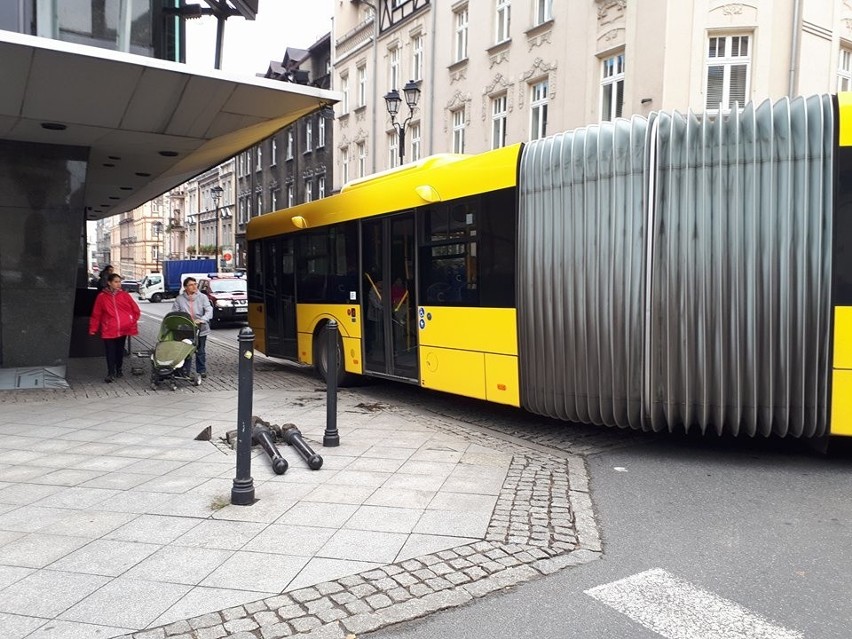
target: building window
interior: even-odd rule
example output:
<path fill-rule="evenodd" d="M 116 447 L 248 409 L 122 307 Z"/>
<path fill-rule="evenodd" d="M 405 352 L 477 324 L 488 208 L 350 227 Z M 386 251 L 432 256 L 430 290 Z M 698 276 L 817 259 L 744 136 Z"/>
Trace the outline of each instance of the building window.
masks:
<path fill-rule="evenodd" d="M 270 189 L 271 210 L 274 211 L 278 210 L 278 189 Z"/>
<path fill-rule="evenodd" d="M 846 49 L 841 49 L 839 57 L 837 90 L 839 92 L 843 92 L 852 90 L 852 50 Z"/>
<path fill-rule="evenodd" d="M 601 121 L 609 121 L 622 116 L 624 87 L 625 67 L 624 53 L 603 60 L 602 69 L 601 108 Z"/>
<path fill-rule="evenodd" d="M 238 175 L 241 176 L 245 175 L 245 154 L 241 152 L 238 156 Z"/>
<path fill-rule="evenodd" d="M 750 77 L 750 37 L 747 35 L 711 36 L 708 41 L 706 99 L 705 108 L 714 111 L 719 109 L 728 110 L 734 108 L 735 103 L 741 106 L 746 102 Z"/>
<path fill-rule="evenodd" d="M 465 143 L 465 119 L 464 108 L 462 108 L 452 112 L 453 126 L 452 148 L 454 153 L 464 153 Z"/>
<path fill-rule="evenodd" d="M 311 120 L 307 120 L 305 124 L 305 154 L 312 150 L 313 139 L 312 135 L 313 129 Z"/>
<path fill-rule="evenodd" d="M 277 164 L 277 140 L 274 138 L 272 138 L 271 143 L 271 165 L 273 166 Z"/>
<path fill-rule="evenodd" d="M 305 182 L 305 202 L 310 202 L 313 200 L 312 185 L 312 181 L 308 178 Z"/>
<path fill-rule="evenodd" d="M 345 76 L 341 76 L 341 91 L 343 95 L 343 98 L 341 102 L 341 114 L 347 114 L 349 111 L 349 82 L 348 75 L 343 75 Z"/>
<path fill-rule="evenodd" d="M 264 213 L 263 204 L 263 198 L 262 193 L 258 193 L 256 199 L 256 215 L 261 215 Z"/>
<path fill-rule="evenodd" d="M 511 0 L 496 0 L 496 32 L 495 39 L 496 43 L 504 42 L 510 38 Z"/>
<path fill-rule="evenodd" d="M 357 143 L 358 159 L 358 177 L 364 177 L 366 174 L 366 146 L 364 142 Z"/>
<path fill-rule="evenodd" d="M 399 81 L 400 77 L 400 51 L 397 46 L 389 51 L 389 76 L 390 88 L 392 89 L 400 87 Z"/>
<path fill-rule="evenodd" d="M 325 176 L 320 176 L 318 179 L 318 198 L 325 198 L 325 188 L 326 180 Z"/>
<path fill-rule="evenodd" d="M 552 19 L 552 0 L 536 0 L 535 5 L 535 25 L 540 25 Z"/>
<path fill-rule="evenodd" d="M 317 148 L 321 148 L 325 146 L 325 140 L 326 122 L 324 117 L 321 114 L 318 119 L 317 145 Z"/>
<path fill-rule="evenodd" d="M 418 81 L 422 80 L 424 45 L 424 35 L 419 35 L 414 37 L 412 44 L 412 71 L 411 75 L 413 80 Z"/>
<path fill-rule="evenodd" d="M 399 164 L 399 138 L 397 132 L 395 131 L 387 134 L 388 138 L 388 166 L 391 168 L 396 168 Z"/>
<path fill-rule="evenodd" d="M 421 128 L 419 123 L 411 126 L 409 130 L 410 132 L 410 141 L 412 161 L 418 161 L 421 157 Z"/>
<path fill-rule="evenodd" d="M 454 61 L 457 62 L 466 59 L 468 55 L 468 8 L 466 6 L 455 13 L 455 52 Z"/>
<path fill-rule="evenodd" d="M 262 169 L 262 148 L 259 144 L 256 149 L 256 170 L 259 171 Z"/>
<path fill-rule="evenodd" d="M 547 96 L 548 88 L 548 83 L 546 80 L 534 84 L 531 89 L 532 93 L 531 106 L 531 124 L 530 139 L 536 139 L 544 137 L 546 133 L 548 100 Z"/>
<path fill-rule="evenodd" d="M 286 159 L 289 160 L 293 159 L 293 154 L 294 138 L 293 133 L 291 128 L 287 132 L 287 152 Z"/>
<path fill-rule="evenodd" d="M 240 197 L 238 204 L 238 223 L 242 225 L 247 222 L 246 211 L 246 202 L 245 198 Z"/>
<path fill-rule="evenodd" d="M 341 165 L 341 176 L 342 184 L 346 184 L 349 180 L 349 151 L 348 146 L 340 149 Z"/>
<path fill-rule="evenodd" d="M 287 184 L 287 207 L 292 207 L 294 204 L 294 188 L 293 184 Z"/>
<path fill-rule="evenodd" d="M 507 94 L 496 97 L 492 101 L 492 149 L 499 148 L 505 146 L 506 142 L 507 106 Z"/>
<path fill-rule="evenodd" d="M 357 68 L 358 84 L 358 99 L 357 106 L 362 107 L 366 105 L 367 99 L 367 83 L 366 66 L 361 66 Z"/>

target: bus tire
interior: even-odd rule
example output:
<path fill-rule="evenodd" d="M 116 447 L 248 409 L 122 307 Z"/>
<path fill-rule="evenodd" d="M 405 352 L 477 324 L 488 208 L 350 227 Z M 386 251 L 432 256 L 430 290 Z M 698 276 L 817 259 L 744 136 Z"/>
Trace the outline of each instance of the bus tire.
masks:
<path fill-rule="evenodd" d="M 327 324 L 323 323 L 315 332 L 313 341 L 314 347 L 314 367 L 321 379 L 327 382 L 328 378 L 327 371 L 328 351 L 328 338 L 326 328 Z M 356 379 L 355 375 L 346 372 L 343 354 L 343 346 L 342 339 L 339 332 L 337 336 L 338 352 L 337 387 L 343 387 L 351 385 Z"/>
<path fill-rule="evenodd" d="M 153 294 L 150 301 L 153 303 L 160 303 L 162 300 L 162 296 L 160 293 L 157 293 Z"/>

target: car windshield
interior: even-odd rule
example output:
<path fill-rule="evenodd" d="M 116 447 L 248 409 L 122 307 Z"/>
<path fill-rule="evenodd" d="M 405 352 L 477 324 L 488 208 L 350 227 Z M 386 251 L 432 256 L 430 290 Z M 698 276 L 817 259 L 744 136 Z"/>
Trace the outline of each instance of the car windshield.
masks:
<path fill-rule="evenodd" d="M 219 280 L 211 281 L 210 286 L 212 293 L 246 293 L 247 289 L 247 284 L 245 280 L 237 279 L 228 279 L 226 280 Z"/>

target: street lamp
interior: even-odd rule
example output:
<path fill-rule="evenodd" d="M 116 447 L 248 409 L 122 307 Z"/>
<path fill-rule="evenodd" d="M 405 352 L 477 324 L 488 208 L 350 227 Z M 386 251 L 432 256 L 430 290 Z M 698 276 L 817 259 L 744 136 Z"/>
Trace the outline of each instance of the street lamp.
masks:
<path fill-rule="evenodd" d="M 394 88 L 384 96 L 387 110 L 391 118 L 391 124 L 397 130 L 399 139 L 399 152 L 400 164 L 404 163 L 404 157 L 405 133 L 406 127 L 412 118 L 421 93 L 419 82 L 409 80 L 403 89 L 404 98 L 409 110 L 409 116 L 401 123 L 396 122 L 396 117 L 399 111 L 402 100 L 398 91 Z"/>
<path fill-rule="evenodd" d="M 211 194 L 215 207 L 215 247 L 216 269 L 218 272 L 220 263 L 219 260 L 219 232 L 219 203 L 224 190 L 221 186 L 217 185 L 211 188 Z"/>

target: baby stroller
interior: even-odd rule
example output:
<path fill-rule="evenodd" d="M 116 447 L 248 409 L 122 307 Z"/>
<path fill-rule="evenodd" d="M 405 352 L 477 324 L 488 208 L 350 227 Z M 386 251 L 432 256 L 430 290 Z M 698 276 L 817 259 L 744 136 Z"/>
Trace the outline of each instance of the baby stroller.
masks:
<path fill-rule="evenodd" d="M 151 379 L 151 386 L 155 391 L 161 383 L 168 382 L 172 390 L 177 390 L 177 380 L 183 380 L 187 381 L 199 387 L 202 380 L 199 374 L 185 376 L 180 372 L 186 360 L 195 354 L 198 344 L 199 329 L 188 313 L 179 312 L 170 312 L 164 316 L 159 329 L 158 341 L 151 355 L 152 366 Z"/>

